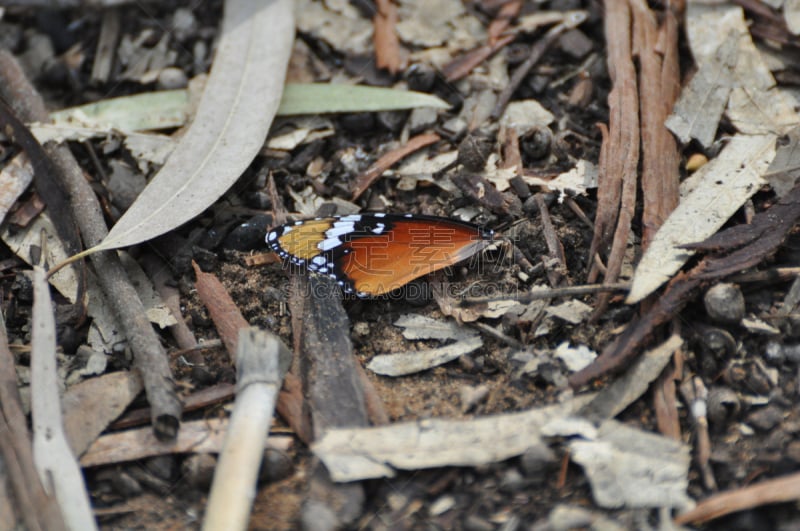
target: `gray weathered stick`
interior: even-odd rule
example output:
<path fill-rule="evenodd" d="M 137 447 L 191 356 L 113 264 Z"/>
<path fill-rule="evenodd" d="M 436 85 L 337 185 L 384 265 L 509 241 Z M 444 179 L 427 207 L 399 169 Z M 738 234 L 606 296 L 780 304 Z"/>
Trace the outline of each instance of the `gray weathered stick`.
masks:
<path fill-rule="evenodd" d="M 155 332 L 147 319 L 144 308 L 124 270 L 116 253 L 96 253 L 91 259 L 102 288 L 114 310 L 132 349 L 136 367 L 143 377 L 145 388 L 151 407 L 153 427 L 158 437 L 164 439 L 173 439 L 177 433 L 182 406 L 174 390 L 174 385 L 165 352 Z M 68 147 L 49 144 L 44 148 L 59 171 L 69 194 L 73 214 L 79 226 L 85 245 L 90 247 L 102 241 L 107 233 L 99 203 Z M 11 102 L 21 119 L 28 121 L 47 121 L 48 117 L 43 101 L 33 86 L 28 82 L 14 57 L 6 51 L 0 50 L 0 93 L 6 100 Z"/>

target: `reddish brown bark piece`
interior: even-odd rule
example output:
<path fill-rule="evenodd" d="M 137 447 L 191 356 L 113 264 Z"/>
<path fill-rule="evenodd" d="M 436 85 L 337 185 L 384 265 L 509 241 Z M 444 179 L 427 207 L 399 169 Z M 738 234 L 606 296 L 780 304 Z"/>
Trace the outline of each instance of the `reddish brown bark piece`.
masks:
<path fill-rule="evenodd" d="M 195 262 L 192 263 L 196 276 L 196 289 L 201 300 L 208 310 L 210 315 L 231 359 L 235 361 L 237 349 L 239 330 L 249 326 L 225 288 L 213 274 L 203 272 Z"/>
<path fill-rule="evenodd" d="M 767 210 L 756 214 L 749 225 L 732 227 L 719 233 L 703 242 L 688 247 L 696 249 L 724 249 L 742 247 L 726 256 L 708 259 L 708 266 L 698 278 L 705 279 L 713 279 L 742 271 L 759 263 L 776 251 L 792 228 L 800 217 L 800 185 L 797 185 L 776 204 Z"/>
<path fill-rule="evenodd" d="M 442 68 L 442 72 L 448 82 L 456 81 L 465 77 L 475 68 L 514 40 L 515 35 L 507 35 L 499 38 L 490 44 L 486 44 L 471 50 L 458 57 L 454 58 Z"/>
<path fill-rule="evenodd" d="M 384 68 L 394 74 L 403 68 L 403 59 L 400 44 L 395 27 L 398 20 L 397 7 L 391 0 L 376 0 L 376 6 L 377 10 L 373 20 L 374 31 L 373 36 L 376 58 L 376 65 L 380 68 Z"/>
<path fill-rule="evenodd" d="M 595 223 L 595 231 L 588 256 L 594 257 L 598 252 L 607 256 L 605 283 L 616 282 L 620 273 L 636 204 L 637 174 L 639 158 L 640 135 L 638 110 L 639 102 L 636 75 L 632 54 L 633 37 L 631 12 L 628 0 L 612 0 L 606 3 L 605 28 L 608 51 L 608 69 L 613 85 L 608 97 L 609 111 L 609 126 L 601 128 L 603 138 L 599 163 L 598 192 L 598 207 Z M 601 272 L 594 262 L 588 276 L 588 282 L 593 283 Z M 594 316 L 602 314 L 608 297 L 600 297 Z"/>
<path fill-rule="evenodd" d="M 353 200 L 357 199 L 383 172 L 402 159 L 414 152 L 422 148 L 432 144 L 440 140 L 439 134 L 431 133 L 423 133 L 412 138 L 404 145 L 389 152 L 380 157 L 372 166 L 363 173 L 357 177 L 352 196 Z"/>
<path fill-rule="evenodd" d="M 503 32 L 509 27 L 511 22 L 520 12 L 522 5 L 522 0 L 512 0 L 502 5 L 497 14 L 490 24 L 487 31 L 488 35 L 488 45 L 494 45 L 501 37 Z"/>
<path fill-rule="evenodd" d="M 693 509 L 676 517 L 674 521 L 677 525 L 698 524 L 735 512 L 775 503 L 794 501 L 800 499 L 800 472 L 785 477 L 765 481 L 758 484 L 719 494 L 702 501 Z"/>
<path fill-rule="evenodd" d="M 675 5 L 669 4 L 663 15 L 663 22 L 659 25 L 654 14 L 643 0 L 632 1 L 634 20 L 634 42 L 635 54 L 639 59 L 639 87 L 642 152 L 643 243 L 641 248 L 646 249 L 653 236 L 678 203 L 678 196 L 680 154 L 674 137 L 664 124 L 680 94 L 680 76 L 678 50 L 678 16 L 673 10 Z"/>
<path fill-rule="evenodd" d="M 656 328 L 672 319 L 694 295 L 694 291 L 705 283 L 735 273 L 759 263 L 776 251 L 800 215 L 800 185 L 798 185 L 777 204 L 768 210 L 754 216 L 752 225 L 758 228 L 752 233 L 758 236 L 749 239 L 750 243 L 727 256 L 706 258 L 688 273 L 680 273 L 669 283 L 664 293 L 643 316 L 632 322 L 620 336 L 605 348 L 600 356 L 590 365 L 569 377 L 569 383 L 574 388 L 579 388 L 596 378 L 624 369 L 650 339 Z M 735 235 L 734 240 L 739 244 L 741 231 L 734 227 L 714 236 L 715 247 L 719 247 L 729 231 Z M 757 227 L 770 227 L 768 232 Z"/>

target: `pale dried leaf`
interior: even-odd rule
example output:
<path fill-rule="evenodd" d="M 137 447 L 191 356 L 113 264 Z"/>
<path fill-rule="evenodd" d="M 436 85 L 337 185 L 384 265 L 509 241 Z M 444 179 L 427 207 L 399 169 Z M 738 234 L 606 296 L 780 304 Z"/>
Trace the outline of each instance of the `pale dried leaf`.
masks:
<path fill-rule="evenodd" d="M 335 49 L 341 52 L 364 55 L 370 52 L 372 48 L 373 25 L 371 21 L 360 16 L 357 10 L 349 5 L 342 6 L 338 9 L 323 2 L 308 0 L 295 0 L 294 5 L 298 30 L 304 33 L 310 34 L 329 43 Z"/>
<path fill-rule="evenodd" d="M 569 371 L 576 372 L 591 364 L 598 355 L 586 345 L 578 345 L 575 347 L 570 346 L 569 342 L 565 341 L 558 345 L 554 352 L 554 356 L 562 361 Z"/>
<path fill-rule="evenodd" d="M 341 428 L 328 430 L 312 447 L 312 451 L 324 462 L 334 481 L 343 482 L 382 477 L 393 477 L 396 469 L 412 470 L 448 466 L 476 466 L 501 461 L 520 454 L 529 448 L 541 443 L 541 428 L 554 419 L 570 415 L 591 397 L 581 396 L 563 404 L 558 404 L 521 412 L 463 420 L 428 419 L 369 428 Z"/>
<path fill-rule="evenodd" d="M 559 192 L 558 202 L 562 202 L 567 195 L 585 195 L 588 189 L 597 188 L 598 169 L 596 165 L 586 160 L 580 159 L 573 168 L 560 174 L 552 179 L 548 179 L 522 174 L 522 178 L 529 186 L 537 186 L 553 192 Z M 499 158 L 495 153 L 488 158 L 484 173 L 485 178 L 494 184 L 499 191 L 506 191 L 510 186 L 509 181 L 518 174 L 514 168 L 498 168 Z"/>
<path fill-rule="evenodd" d="M 554 115 L 546 109 L 537 101 L 532 99 L 518 101 L 511 102 L 507 107 L 500 119 L 500 124 L 508 128 L 513 128 L 518 135 L 522 135 L 536 128 L 547 128 L 555 119 Z"/>
<path fill-rule="evenodd" d="M 683 510 L 693 507 L 694 503 L 687 493 L 690 458 L 689 447 L 670 438 L 642 431 L 612 420 L 601 423 L 595 440 L 575 440 L 570 443 L 571 458 L 583 467 L 589 480 L 595 501 L 602 507 L 614 508 L 668 507 Z"/>
<path fill-rule="evenodd" d="M 26 155 L 21 153 L 8 162 L 0 171 L 0 223 L 6 216 L 18 199 L 31 183 L 33 178 L 33 169 Z"/>
<path fill-rule="evenodd" d="M 795 35 L 800 35 L 800 0 L 785 0 L 783 7 L 783 12 L 787 27 L 790 32 Z"/>
<path fill-rule="evenodd" d="M 692 251 L 679 248 L 680 245 L 702 241 L 715 233 L 765 182 L 763 177 L 775 155 L 775 135 L 752 136 L 746 135 L 735 135 L 716 158 L 698 170 L 695 175 L 699 184 L 688 196 L 684 198 L 658 231 L 636 269 L 631 288 L 626 302 L 630 304 L 640 301 L 672 277 L 692 255 Z"/>
<path fill-rule="evenodd" d="M 467 328 L 452 321 L 442 321 L 418 314 L 403 314 L 393 324 L 399 327 L 404 328 L 403 337 L 410 340 L 421 339 L 456 340 L 460 340 L 477 336 L 477 331 Z"/>
<path fill-rule="evenodd" d="M 28 226 L 14 231 L 8 223 L 3 226 L 0 237 L 17 256 L 27 263 L 32 265 L 31 258 L 32 247 L 40 247 L 42 243 L 41 235 L 43 231 L 46 235 L 46 255 L 42 259 L 49 265 L 54 265 L 66 260 L 68 256 L 46 211 L 39 214 Z M 60 293 L 72 303 L 76 303 L 77 293 L 77 275 L 73 266 L 63 268 L 50 277 L 49 281 Z"/>
<path fill-rule="evenodd" d="M 800 174 L 800 127 L 796 127 L 790 131 L 779 142 L 776 154 L 766 174 L 766 178 L 780 198 L 791 190 Z"/>
<path fill-rule="evenodd" d="M 559 304 L 546 307 L 545 312 L 549 315 L 554 316 L 572 324 L 579 324 L 588 318 L 593 311 L 592 307 L 578 300 L 572 299 Z"/>
<path fill-rule="evenodd" d="M 401 376 L 415 373 L 447 363 L 476 350 L 484 344 L 479 336 L 470 338 L 437 348 L 419 351 L 410 351 L 401 353 L 377 355 L 366 365 L 368 369 L 378 374 L 386 376 Z"/>
<path fill-rule="evenodd" d="M 693 56 L 701 67 L 705 62 L 714 61 L 716 52 L 730 35 L 736 36 L 738 44 L 737 61 L 732 72 L 735 78 L 734 87 L 731 92 L 726 113 L 729 119 L 740 132 L 750 134 L 783 134 L 800 122 L 800 117 L 795 109 L 795 103 L 789 94 L 777 88 L 774 78 L 753 41 L 741 7 L 725 5 L 714 6 L 702 5 L 693 2 L 687 5 L 687 32 Z"/>
<path fill-rule="evenodd" d="M 293 36 L 291 2 L 284 0 L 261 4 L 240 0 L 227 0 L 221 38 L 214 64 L 194 121 L 164 166 L 100 244 L 93 251 L 132 245 L 153 238 L 182 224 L 200 213 L 222 195 L 240 176 L 260 150 L 279 104 Z"/>
<path fill-rule="evenodd" d="M 486 39 L 486 29 L 477 18 L 468 12 L 460 0 L 404 0 L 399 3 L 398 16 L 400 22 L 395 26 L 399 36 L 404 42 L 428 48 L 441 45 L 445 46 L 450 51 L 471 49 Z"/>
<path fill-rule="evenodd" d="M 129 371 L 118 371 L 95 378 L 91 378 L 70 387 L 64 394 L 62 402 L 64 410 L 64 425 L 67 439 L 75 455 L 80 456 L 107 427 L 110 423 L 120 416 L 142 390 L 143 386 L 141 379 L 136 373 Z"/>
<path fill-rule="evenodd" d="M 729 36 L 722 44 L 715 54 L 715 60 L 702 63 L 699 69 L 692 79 L 688 86 L 684 87 L 671 115 L 667 119 L 665 124 L 685 145 L 694 137 L 703 147 L 709 147 L 713 142 L 719 121 L 727 105 L 734 78 L 733 72 L 736 62 L 738 49 L 736 36 Z"/>
<path fill-rule="evenodd" d="M 647 351 L 638 358 L 627 371 L 601 390 L 592 401 L 581 410 L 580 414 L 592 418 L 611 418 L 616 416 L 644 394 L 650 386 L 651 382 L 657 378 L 672 358 L 676 350 L 683 345 L 682 337 L 673 334 L 669 339 L 654 348 Z"/>

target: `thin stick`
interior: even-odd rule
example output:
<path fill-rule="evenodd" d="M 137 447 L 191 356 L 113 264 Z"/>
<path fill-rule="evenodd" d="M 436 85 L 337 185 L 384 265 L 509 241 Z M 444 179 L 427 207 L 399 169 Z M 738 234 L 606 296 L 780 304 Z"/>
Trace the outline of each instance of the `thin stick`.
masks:
<path fill-rule="evenodd" d="M 547 50 L 561 34 L 576 27 L 586 20 L 587 17 L 585 13 L 576 11 L 562 22 L 551 28 L 531 49 L 529 57 L 517 68 L 508 84 L 504 89 L 498 98 L 497 103 L 491 114 L 491 118 L 496 120 L 502 115 L 511 97 L 532 68 L 536 65 Z"/>
<path fill-rule="evenodd" d="M 550 288 L 537 288 L 527 293 L 520 295 L 514 295 L 468 298 L 466 298 L 459 302 L 464 305 L 482 304 L 501 301 L 511 300 L 515 300 L 521 303 L 527 303 L 537 300 L 556 298 L 581 296 L 607 292 L 626 291 L 630 290 L 630 283 L 616 283 L 612 284 L 596 284 Z"/>

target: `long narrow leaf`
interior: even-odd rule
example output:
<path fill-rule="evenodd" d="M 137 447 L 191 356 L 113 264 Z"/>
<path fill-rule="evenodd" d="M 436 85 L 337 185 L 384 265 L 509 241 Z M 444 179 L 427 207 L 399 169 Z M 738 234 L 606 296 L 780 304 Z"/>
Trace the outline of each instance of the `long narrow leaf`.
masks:
<path fill-rule="evenodd" d="M 98 135 L 105 134 L 112 129 L 128 132 L 155 130 L 182 126 L 186 121 L 189 110 L 189 97 L 187 89 L 143 93 L 103 100 L 50 113 L 52 124 L 32 124 L 32 130 L 40 142 L 61 137 L 72 138 L 70 131 L 74 130 L 85 137 L 90 130 L 96 129 Z M 446 102 L 430 94 L 391 88 L 324 83 L 287 83 L 277 112 L 277 116 L 356 112 L 374 112 L 429 107 L 443 109 L 450 108 Z"/>
<path fill-rule="evenodd" d="M 33 323 L 31 367 L 31 399 L 34 437 L 33 444 L 35 464 L 45 488 L 52 489 L 68 528 L 72 530 L 91 530 L 96 528 L 82 474 L 65 436 L 56 376 L 56 338 L 55 323 L 49 290 L 43 269 L 36 265 L 33 277 L 34 299 L 32 319 Z"/>
<path fill-rule="evenodd" d="M 222 195 L 244 171 L 257 154 L 263 143 L 280 101 L 293 35 L 292 3 L 288 0 L 275 0 L 267 2 L 252 2 L 248 0 L 227 0 L 221 38 L 212 70 L 193 123 L 161 170 L 152 180 L 103 241 L 89 252 L 128 246 L 153 238 L 182 224 L 200 213 Z"/>

